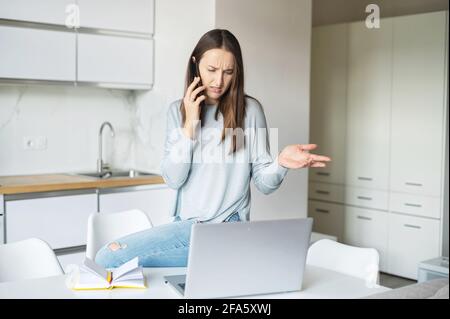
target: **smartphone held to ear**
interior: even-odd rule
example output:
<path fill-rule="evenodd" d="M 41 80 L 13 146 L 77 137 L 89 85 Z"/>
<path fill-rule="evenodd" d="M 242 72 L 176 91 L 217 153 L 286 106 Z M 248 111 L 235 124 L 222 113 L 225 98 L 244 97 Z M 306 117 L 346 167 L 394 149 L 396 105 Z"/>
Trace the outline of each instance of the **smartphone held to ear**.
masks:
<path fill-rule="evenodd" d="M 194 74 L 194 77 L 200 77 L 199 67 L 195 59 L 195 57 L 192 57 L 191 62 L 192 74 Z M 197 85 L 196 88 L 202 86 L 201 77 L 200 80 Z"/>
<path fill-rule="evenodd" d="M 202 82 L 200 75 L 199 68 L 198 64 L 195 58 L 196 57 L 192 57 L 191 62 L 191 69 L 192 75 L 193 73 L 195 77 L 199 77 L 199 79 L 200 79 L 195 88 L 197 88 L 203 85 Z M 200 104 L 201 107 L 205 105 L 205 101 L 203 100 Z M 202 91 L 197 97 L 204 95 Z"/>

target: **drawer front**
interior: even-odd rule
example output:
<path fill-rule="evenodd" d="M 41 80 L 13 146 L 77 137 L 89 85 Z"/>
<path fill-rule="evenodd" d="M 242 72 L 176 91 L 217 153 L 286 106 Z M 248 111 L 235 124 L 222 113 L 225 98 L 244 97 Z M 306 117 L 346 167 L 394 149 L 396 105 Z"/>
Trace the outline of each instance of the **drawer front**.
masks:
<path fill-rule="evenodd" d="M 384 191 L 360 188 L 346 187 L 345 192 L 345 203 L 347 204 L 364 207 L 384 210 L 388 211 L 388 205 L 389 193 Z"/>
<path fill-rule="evenodd" d="M 388 265 L 388 272 L 400 276 L 415 279 L 417 279 L 418 269 L 418 264 L 422 261 L 440 256 L 440 222 L 436 220 L 390 213 L 388 222 L 389 226 Z"/>
<path fill-rule="evenodd" d="M 344 242 L 350 245 L 360 247 L 375 248 L 378 252 L 380 256 L 380 270 L 385 271 L 387 268 L 387 244 L 388 236 L 387 217 L 388 213 L 379 211 L 375 211 L 368 209 L 345 206 L 345 223 Z"/>
<path fill-rule="evenodd" d="M 66 196 L 8 201 L 6 201 L 6 216 L 7 242 L 12 242 L 26 239 L 32 237 L 36 237 L 45 241 L 54 249 L 84 245 L 86 244 L 86 235 L 88 216 L 97 210 L 97 198 L 96 194 L 82 194 L 84 195 Z"/>
<path fill-rule="evenodd" d="M 344 197 L 345 199 L 344 192 L 345 188 L 343 186 L 324 183 L 309 183 L 309 192 L 308 197 L 311 199 L 327 201 L 340 203 L 344 203 Z"/>
<path fill-rule="evenodd" d="M 330 145 L 330 150 L 328 151 L 325 150 L 325 145 L 327 142 L 334 145 L 333 141 L 328 140 L 321 143 L 321 153 L 329 155 L 334 161 L 327 163 L 327 166 L 323 168 L 317 168 L 309 172 L 309 180 L 312 182 L 341 184 L 345 184 L 345 170 L 341 168 L 345 167 L 345 153 L 341 149 L 337 150 L 338 146 Z M 336 144 L 345 143 L 345 139 L 342 139 L 342 142 Z"/>
<path fill-rule="evenodd" d="M 389 210 L 393 212 L 405 213 L 420 216 L 441 219 L 441 198 L 437 197 L 431 197 L 415 195 L 399 193 L 392 192 L 390 196 Z"/>
<path fill-rule="evenodd" d="M 316 201 L 310 200 L 308 209 L 309 217 L 313 217 L 313 231 L 320 233 L 335 236 L 338 238 L 338 241 L 343 241 L 343 234 L 345 218 L 344 213 L 344 207 L 343 205 L 327 203 Z"/>

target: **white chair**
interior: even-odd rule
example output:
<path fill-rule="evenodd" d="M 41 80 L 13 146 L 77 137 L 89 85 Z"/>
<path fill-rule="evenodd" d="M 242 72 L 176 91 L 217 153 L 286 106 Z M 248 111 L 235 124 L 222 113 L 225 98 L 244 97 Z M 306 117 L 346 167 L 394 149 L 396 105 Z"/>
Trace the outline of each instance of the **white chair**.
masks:
<path fill-rule="evenodd" d="M 65 274 L 52 248 L 43 240 L 36 238 L 32 238 L 24 240 L 0 245 L 0 282 L 55 276 Z"/>
<path fill-rule="evenodd" d="M 98 250 L 106 244 L 127 235 L 147 229 L 152 227 L 151 221 L 143 211 L 135 209 L 114 213 L 93 213 L 89 216 L 88 221 L 87 237 L 86 256 L 91 259 L 94 260 Z"/>
<path fill-rule="evenodd" d="M 340 243 L 327 239 L 322 239 L 311 245 L 308 251 L 307 260 L 307 264 L 324 268 L 366 280 L 367 285 L 374 285 L 378 283 L 379 265 L 379 255 L 376 249 L 370 248 L 363 248 L 351 246 Z"/>
<path fill-rule="evenodd" d="M 310 243 L 311 245 L 316 242 L 323 239 L 329 239 L 335 241 L 337 241 L 337 237 L 335 236 L 325 234 L 321 233 L 313 232 L 311 234 Z"/>

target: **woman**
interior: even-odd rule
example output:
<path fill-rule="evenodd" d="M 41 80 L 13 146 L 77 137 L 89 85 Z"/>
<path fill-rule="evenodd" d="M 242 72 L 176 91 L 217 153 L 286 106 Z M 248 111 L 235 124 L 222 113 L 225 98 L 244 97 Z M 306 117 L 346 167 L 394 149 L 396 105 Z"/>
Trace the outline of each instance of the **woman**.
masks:
<path fill-rule="evenodd" d="M 233 222 L 250 219 L 250 181 L 252 177 L 258 190 L 266 194 L 272 193 L 279 187 L 289 169 L 312 167 L 323 167 L 331 158 L 312 154 L 307 152 L 316 148 L 315 144 L 303 145 L 297 144 L 286 146 L 273 161 L 270 154 L 267 124 L 263 110 L 259 102 L 244 93 L 244 70 L 240 46 L 236 38 L 228 30 L 214 29 L 202 36 L 191 55 L 188 65 L 184 98 L 171 104 L 168 111 L 167 133 L 162 168 L 162 175 L 168 186 L 177 190 L 177 198 L 174 213 L 175 218 L 173 222 L 126 236 L 104 246 L 96 255 L 96 262 L 106 267 L 116 267 L 139 255 L 139 264 L 148 267 L 177 267 L 186 266 L 189 246 L 191 226 L 197 222 Z"/>

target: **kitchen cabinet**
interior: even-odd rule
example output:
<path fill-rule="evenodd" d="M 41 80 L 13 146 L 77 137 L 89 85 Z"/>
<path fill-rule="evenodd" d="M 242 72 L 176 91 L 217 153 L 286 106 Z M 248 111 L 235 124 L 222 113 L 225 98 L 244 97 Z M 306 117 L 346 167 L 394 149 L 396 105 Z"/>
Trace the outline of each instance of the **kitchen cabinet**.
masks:
<path fill-rule="evenodd" d="M 354 246 L 370 248 L 375 248 L 378 252 L 380 256 L 380 271 L 386 271 L 387 267 L 388 228 L 387 221 L 388 213 L 384 212 L 361 208 L 346 206 L 345 209 L 345 220 L 344 243 Z"/>
<path fill-rule="evenodd" d="M 338 241 L 342 242 L 344 238 L 344 225 L 345 221 L 344 210 L 344 206 L 339 204 L 326 203 L 320 201 L 308 200 L 308 216 L 313 218 L 313 231 L 319 233 L 336 236 Z"/>
<path fill-rule="evenodd" d="M 4 83 L 27 83 L 31 80 L 46 84 L 67 84 L 124 89 L 151 89 L 153 84 L 154 44 L 153 38 L 154 28 L 154 0 L 118 0 L 114 1 L 100 0 L 78 0 L 81 27 L 76 31 L 65 26 L 65 20 L 69 12 L 65 12 L 68 0 L 44 0 L 39 2 L 22 0 L 16 1 L 1 0 L 0 5 L 0 80 Z"/>
<path fill-rule="evenodd" d="M 389 273 L 417 280 L 418 266 L 420 262 L 434 258 L 441 255 L 439 250 L 440 244 L 440 221 L 424 218 L 410 216 L 391 213 L 388 218 L 389 224 L 388 264 L 388 271 Z"/>
<path fill-rule="evenodd" d="M 392 52 L 392 18 L 383 19 L 383 27 L 379 29 L 368 29 L 364 22 L 349 23 L 349 28 L 347 96 L 346 169 L 346 184 L 352 186 L 383 190 L 388 190 L 390 113 Z"/>
<path fill-rule="evenodd" d="M 329 155 L 333 160 L 324 168 L 316 168 L 310 171 L 310 181 L 340 184 L 345 184 L 345 163 L 346 148 L 345 133 L 346 111 L 347 45 L 348 37 L 347 33 L 348 25 L 344 24 L 314 28 L 313 35 L 311 61 L 313 72 L 311 76 L 311 103 L 313 107 L 311 111 L 310 142 L 318 145 L 317 153 Z"/>
<path fill-rule="evenodd" d="M 4 215 L 0 213 L 0 244 L 3 244 L 4 242 Z"/>
<path fill-rule="evenodd" d="M 390 192 L 377 190 L 355 187 L 349 187 L 349 186 L 345 188 L 345 204 L 368 208 L 383 210 L 388 211 L 389 193 Z"/>
<path fill-rule="evenodd" d="M 145 85 L 150 87 L 153 81 L 153 39 L 111 36 L 109 35 L 89 34 L 78 34 L 78 74 L 77 81 L 84 82 L 99 82 L 123 84 L 134 84 Z"/>
<path fill-rule="evenodd" d="M 113 30 L 133 32 L 152 34 L 154 29 L 154 0 L 116 0 L 112 1 L 108 0 L 78 0 L 78 4 L 80 11 L 80 26 L 84 27 L 109 30 Z"/>
<path fill-rule="evenodd" d="M 3 200 L 3 196 L 4 195 L 0 194 L 0 244 L 3 244 L 4 242 L 4 231 L 5 227 L 4 222 L 4 209 Z"/>
<path fill-rule="evenodd" d="M 432 196 L 441 196 L 443 161 L 445 113 L 447 84 L 445 82 L 447 68 L 446 63 L 446 24 L 447 16 L 445 12 L 432 13 L 401 17 L 395 19 L 394 26 L 392 120 L 391 163 L 391 187 L 393 191 Z"/>
<path fill-rule="evenodd" d="M 76 33 L 61 31 L 34 29 L 0 25 L 0 78 L 63 81 L 75 81 L 76 41 Z"/>
<path fill-rule="evenodd" d="M 77 192 L 71 191 L 69 192 L 42 193 L 30 197 L 30 195 L 10 195 L 5 198 L 6 232 L 6 243 L 22 240 L 32 237 L 36 237 L 44 240 L 54 249 L 86 245 L 86 233 L 88 217 L 92 212 L 97 212 L 97 194 L 93 191 L 89 191 Z"/>
<path fill-rule="evenodd" d="M 99 207 L 100 213 L 111 213 L 133 209 L 139 209 L 145 212 L 151 220 L 153 226 L 164 224 L 172 220 L 171 214 L 174 209 L 176 201 L 176 191 L 164 185 L 153 185 L 151 186 L 146 186 L 141 188 L 137 187 L 130 187 L 111 189 L 101 189 L 99 196 Z"/>
<path fill-rule="evenodd" d="M 37 1 L 33 0 L 0 0 L 0 19 L 4 19 L 42 23 L 64 25 L 66 17 L 66 6 L 76 2 L 73 0 L 41 0 Z"/>
<path fill-rule="evenodd" d="M 409 214 L 417 216 L 439 219 L 443 218 L 442 217 L 442 201 L 440 197 L 420 196 L 412 194 L 399 193 L 395 192 L 390 192 L 390 198 L 389 209 L 391 212 Z"/>
<path fill-rule="evenodd" d="M 338 185 L 327 183 L 309 182 L 309 199 L 320 200 L 328 202 L 343 203 L 345 202 L 345 187 L 341 185 Z"/>
<path fill-rule="evenodd" d="M 337 143 L 336 137 L 345 136 L 340 145 L 345 151 L 341 166 L 335 168 L 345 177 L 342 185 L 332 180 L 330 171 L 314 171 L 310 173 L 309 198 L 324 204 L 334 202 L 343 196 L 345 222 L 344 227 L 344 242 L 352 245 L 377 248 L 381 256 L 381 269 L 386 272 L 415 279 L 418 262 L 441 255 L 443 237 L 441 229 L 443 225 L 445 160 L 445 136 L 448 112 L 447 79 L 448 11 L 441 11 L 381 19 L 381 29 L 367 29 L 363 21 L 313 28 L 312 84 L 311 117 L 311 135 L 314 143 Z M 334 100 L 345 105 L 341 110 L 346 113 L 345 119 L 334 114 L 332 122 L 325 114 L 332 113 L 332 105 Z M 335 227 L 326 228 L 328 233 L 341 232 L 341 226 L 337 223 Z M 319 127 L 327 131 L 329 127 L 336 128 L 333 136 L 321 133 Z M 347 65 L 340 56 L 346 51 Z M 333 37 L 344 39 L 337 43 Z"/>

